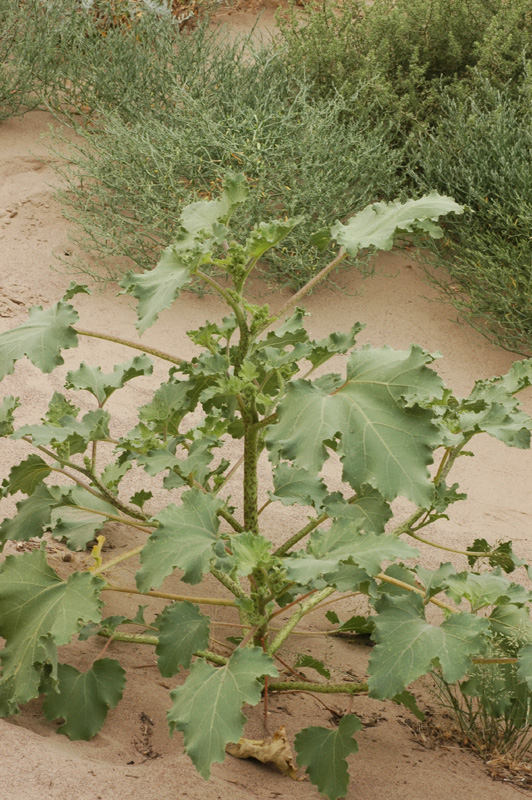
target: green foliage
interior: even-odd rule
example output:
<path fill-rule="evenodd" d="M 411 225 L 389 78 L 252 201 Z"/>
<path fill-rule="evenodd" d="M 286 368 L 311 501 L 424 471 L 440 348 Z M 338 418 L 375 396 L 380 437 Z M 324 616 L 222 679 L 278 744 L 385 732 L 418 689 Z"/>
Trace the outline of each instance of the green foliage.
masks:
<path fill-rule="evenodd" d="M 98 533 L 91 560 L 71 562 L 71 574 L 63 579 L 47 564 L 45 548 L 7 557 L 0 569 L 0 635 L 6 642 L 1 652 L 0 713 L 6 716 L 42 693 L 45 717 L 65 720 L 58 731 L 77 739 L 95 735 L 122 695 L 125 677 L 118 661 L 100 655 L 84 670 L 60 661 L 58 647 L 74 640 L 81 653 L 91 635 L 154 647 L 160 674 L 169 677 L 186 670 L 180 685 L 169 694 L 168 725 L 183 734 L 186 751 L 204 778 L 244 731 L 244 704 L 257 705 L 264 693 L 298 689 L 390 699 L 421 715 L 407 686 L 418 677 L 438 670 L 445 685 L 481 698 L 479 676 L 487 656 L 500 670 L 497 686 L 509 687 L 509 674 L 517 683 L 512 702 L 503 708 L 503 688 L 489 713 L 512 714 L 522 728 L 532 695 L 532 627 L 528 610 L 529 592 L 508 576 L 522 564 L 507 541 L 491 547 L 480 539 L 461 553 L 471 568 L 460 573 L 448 562 L 430 571 L 409 541 L 464 497 L 447 479 L 451 468 L 476 435 L 490 435 L 506 446 L 529 447 L 532 421 L 520 408 L 515 395 L 532 384 L 532 360 L 518 362 L 505 376 L 477 382 L 468 398 L 456 398 L 432 369 L 433 357 L 414 345 L 404 352 L 355 344 L 361 325 L 313 342 L 303 325 L 305 313 L 290 299 L 277 314 L 250 301 L 244 290 L 260 255 L 286 241 L 300 221 L 297 217 L 262 222 L 238 236 L 249 200 L 248 181 L 241 175 L 229 175 L 219 198 L 188 205 L 177 220 L 175 238 L 153 270 L 124 277 L 122 287 L 137 300 L 138 326 L 143 332 L 191 281 L 203 281 L 229 308 L 221 323 L 206 322 L 188 334 L 198 353 L 190 361 L 150 348 L 107 373 L 84 362 L 64 376 L 65 394 L 55 391 L 40 422 L 19 426 L 17 419 L 18 398 L 7 397 L 0 407 L 0 432 L 35 451 L 13 466 L 2 484 L 2 497 L 22 496 L 15 515 L 0 524 L 1 543 L 53 536 L 72 550 L 86 548 Z M 327 613 L 328 635 L 362 632 L 375 638 L 367 683 L 333 682 L 331 665 L 301 654 L 293 665 L 315 670 L 319 683 L 280 678 L 273 658 L 303 617 L 312 610 L 341 597 L 344 591 L 364 594 L 371 609 L 370 619 L 354 616 L 342 624 L 335 613 Z M 315 236 L 340 248 L 318 276 L 303 287 L 296 302 L 360 248 L 392 248 L 394 232 L 441 236 L 438 217 L 464 210 L 450 198 L 433 193 L 417 200 L 374 205 Z M 29 321 L 0 335 L 0 362 L 6 375 L 26 356 L 45 373 L 62 364 L 62 351 L 78 344 L 77 315 L 71 302 L 84 287 L 71 286 L 52 310 L 31 309 Z M 347 794 L 347 756 L 357 752 L 353 734 L 362 727 L 356 715 L 346 715 L 335 729 L 312 727 L 297 733 L 295 744 L 300 763 L 321 792 L 333 800 Z M 225 595 L 191 597 L 155 592 L 168 602 L 162 611 L 141 606 L 134 619 L 101 616 L 101 592 L 125 591 L 150 598 L 166 578 L 177 573 L 184 585 L 217 580 Z M 127 433 L 106 400 L 152 372 L 151 355 L 169 366 L 168 376 L 138 412 L 137 424 Z M 300 506 L 304 525 L 282 529 L 275 549 L 260 516 L 269 504 Z M 208 616 L 198 606 L 224 605 L 242 634 L 228 639 L 224 655 L 215 652 Z M 108 558 L 103 548 L 109 522 L 146 537 L 143 543 Z M 129 479 L 147 472 L 169 496 L 153 514 L 142 510 L 152 494 L 144 489 L 129 496 Z M 270 452 L 269 500 L 260 507 L 258 460 Z M 227 484 L 243 462 L 242 503 L 235 509 Z M 407 497 L 416 508 L 407 520 L 392 520 L 394 499 Z M 116 565 L 129 561 L 137 585 L 117 585 Z M 329 359 L 342 356 L 347 366 L 342 372 L 322 372 Z M 441 626 L 426 611 L 433 604 L 446 612 Z M 83 413 L 73 400 L 78 393 L 94 407 Z M 131 624 L 149 632 L 131 634 Z"/>
<path fill-rule="evenodd" d="M 369 8 L 363 0 L 351 0 L 347 2 L 309 3 L 302 12 L 294 7 L 279 17 L 287 62 L 298 74 L 312 80 L 316 93 L 323 97 L 339 92 L 345 96 L 358 96 L 362 81 L 374 76 L 372 91 L 379 99 L 384 113 L 392 116 L 402 128 L 428 121 L 439 108 L 439 95 L 443 86 L 468 83 L 471 70 L 476 67 L 499 88 L 509 81 L 519 82 L 525 75 L 532 37 L 532 7 L 529 0 L 517 0 L 511 4 L 504 0 L 454 0 L 451 4 L 446 0 L 376 0 Z"/>
<path fill-rule="evenodd" d="M 423 190 L 429 186 L 451 194 L 466 206 L 466 225 L 457 227 L 451 219 L 446 227 L 446 238 L 433 246 L 434 264 L 441 269 L 429 272 L 467 320 L 481 331 L 512 351 L 529 353 L 532 341 L 532 273 L 530 266 L 532 255 L 529 232 L 532 219 L 532 186 L 529 167 L 532 148 L 529 78 L 517 95 L 511 85 L 500 92 L 479 78 L 465 96 L 445 94 L 442 99 L 442 112 L 430 136 L 425 137 L 412 148 L 412 164 L 417 185 Z"/>
<path fill-rule="evenodd" d="M 250 39 L 233 42 L 201 25 L 192 34 L 180 37 L 167 31 L 161 37 L 175 36 L 172 48 L 159 54 L 159 41 L 146 56 L 145 66 L 128 67 L 119 85 L 120 72 L 109 71 L 109 54 L 92 51 L 89 63 L 100 63 L 98 74 L 81 78 L 86 60 L 80 56 L 78 87 L 72 101 L 78 109 L 95 108 L 89 124 L 76 124 L 76 144 L 66 144 L 69 159 L 56 166 L 66 185 L 60 196 L 66 213 L 78 225 L 76 236 L 87 256 L 77 267 L 102 279 L 115 278 L 135 265 L 143 270 L 152 265 L 160 248 L 175 242 L 175 220 L 190 200 L 209 197 L 219 190 L 222 176 L 230 170 L 244 169 L 254 187 L 244 218 L 236 214 L 234 232 L 243 238 L 251 223 L 270 217 L 293 217 L 303 212 L 306 218 L 283 242 L 280 251 L 270 249 L 274 242 L 266 242 L 264 258 L 269 274 L 284 283 L 303 285 L 328 259 L 309 245 L 309 233 L 336 218 L 344 219 L 376 198 L 391 199 L 399 194 L 404 180 L 398 172 L 403 152 L 390 150 L 391 124 L 379 118 L 379 106 L 368 97 L 350 124 L 344 123 L 353 100 L 339 97 L 315 103 L 308 83 L 296 80 L 272 46 L 258 46 Z M 117 37 L 114 44 L 119 60 L 128 40 Z M 100 87 L 102 96 L 85 97 L 91 86 Z M 105 99 L 107 80 L 114 82 Z M 152 85 L 143 87 L 147 75 Z"/>

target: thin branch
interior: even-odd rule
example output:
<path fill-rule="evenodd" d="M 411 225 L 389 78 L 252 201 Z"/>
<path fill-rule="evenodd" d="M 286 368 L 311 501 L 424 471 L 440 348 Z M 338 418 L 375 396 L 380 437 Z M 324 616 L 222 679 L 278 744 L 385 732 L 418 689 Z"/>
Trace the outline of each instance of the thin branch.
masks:
<path fill-rule="evenodd" d="M 238 605 L 234 600 L 209 597 L 200 597 L 185 595 L 180 595 L 153 591 L 141 592 L 135 588 L 118 586 L 109 583 L 104 587 L 103 591 L 108 591 L 139 595 L 160 598 L 175 601 L 186 601 L 199 604 L 222 606 L 235 607 Z"/>
<path fill-rule="evenodd" d="M 177 365 L 184 363 L 189 363 L 184 359 L 173 356 L 157 349 L 136 343 L 130 341 L 116 336 L 102 334 L 78 328 L 73 328 L 79 336 L 80 335 L 104 340 L 114 342 L 145 353 L 152 355 L 161 359 Z"/>

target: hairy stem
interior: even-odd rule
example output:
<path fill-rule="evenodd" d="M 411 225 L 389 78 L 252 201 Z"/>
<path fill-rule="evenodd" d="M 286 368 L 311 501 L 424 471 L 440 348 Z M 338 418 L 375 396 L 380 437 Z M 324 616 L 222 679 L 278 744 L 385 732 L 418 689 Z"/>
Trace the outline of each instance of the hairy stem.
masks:
<path fill-rule="evenodd" d="M 269 692 L 298 691 L 313 692 L 331 694 L 359 694 L 368 692 L 369 688 L 367 683 L 350 683 L 328 684 L 314 683 L 303 681 L 289 681 L 279 682 L 269 682 L 268 688 Z"/>
<path fill-rule="evenodd" d="M 300 606 L 299 610 L 294 613 L 275 638 L 269 647 L 268 652 L 273 654 L 280 648 L 302 617 L 323 600 L 336 591 L 335 587 L 326 587 L 314 595 Z"/>

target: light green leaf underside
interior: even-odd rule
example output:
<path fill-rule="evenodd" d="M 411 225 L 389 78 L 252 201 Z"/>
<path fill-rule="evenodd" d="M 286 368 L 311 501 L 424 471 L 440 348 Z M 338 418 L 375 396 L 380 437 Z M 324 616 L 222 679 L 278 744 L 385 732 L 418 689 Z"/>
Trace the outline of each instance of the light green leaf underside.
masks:
<path fill-rule="evenodd" d="M 344 225 L 338 221 L 331 229 L 331 234 L 338 244 L 346 248 L 349 253 L 354 256 L 362 249 L 371 248 L 382 250 L 392 249 L 395 235 L 399 232 L 421 231 L 439 239 L 443 233 L 436 223 L 437 217 L 453 212 L 461 215 L 464 209 L 451 198 L 432 193 L 416 200 L 410 199 L 403 203 L 397 201 L 389 203 L 381 202 L 370 205 L 354 216 Z"/>
<path fill-rule="evenodd" d="M 78 343 L 77 334 L 71 326 L 78 321 L 78 314 L 70 304 L 60 301 L 49 309 L 44 310 L 39 306 L 31 308 L 29 312 L 28 320 L 14 329 L 0 333 L 0 379 L 13 371 L 14 363 L 26 355 L 34 365 L 46 373 L 50 372 L 57 366 L 65 362 L 60 354 L 60 350 L 76 347 Z"/>
<path fill-rule="evenodd" d="M 272 659 L 259 648 L 248 647 L 235 651 L 224 667 L 215 668 L 201 659 L 195 661 L 184 684 L 171 692 L 172 706 L 167 715 L 171 732 L 178 730 L 183 733 L 186 751 L 202 776 L 209 779 L 211 763 L 224 761 L 226 744 L 239 741 L 246 719 L 241 709 L 244 703 L 255 705 L 260 701 L 262 687 L 258 679 L 265 675 L 276 677 L 278 673 Z"/>

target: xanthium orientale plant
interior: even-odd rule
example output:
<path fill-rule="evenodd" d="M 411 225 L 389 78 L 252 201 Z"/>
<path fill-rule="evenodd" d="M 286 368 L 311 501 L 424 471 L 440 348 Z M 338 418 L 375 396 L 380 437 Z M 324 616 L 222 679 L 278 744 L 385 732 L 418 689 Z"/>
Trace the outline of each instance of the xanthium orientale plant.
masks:
<path fill-rule="evenodd" d="M 355 345 L 361 324 L 314 342 L 306 332 L 299 300 L 340 263 L 365 248 L 391 249 L 395 233 L 440 236 L 437 217 L 463 209 L 449 198 L 433 194 L 403 203 L 378 203 L 314 236 L 317 246 L 339 245 L 335 259 L 276 313 L 245 298 L 245 285 L 259 259 L 293 229 L 300 219 L 261 222 L 242 243 L 231 239 L 231 214 L 247 200 L 248 185 L 243 175 L 230 175 L 219 199 L 195 203 L 183 209 L 178 235 L 153 270 L 126 276 L 121 286 L 138 301 L 138 330 L 143 333 L 192 281 L 202 281 L 227 304 L 228 313 L 218 325 L 208 322 L 187 334 L 202 352 L 188 361 L 149 347 L 108 374 L 85 363 L 66 374 L 66 395 L 55 391 L 39 423 L 16 427 L 18 398 L 7 396 L 0 407 L 0 434 L 28 443 L 34 451 L 12 469 L 2 485 L 4 497 L 22 492 L 16 515 L 0 524 L 1 541 L 22 542 L 42 536 L 42 547 L 6 556 L 0 568 L 0 635 L 6 642 L 1 652 L 0 713 L 6 717 L 41 694 L 46 718 L 62 721 L 59 731 L 76 740 L 95 736 L 124 691 L 125 670 L 103 650 L 85 673 L 58 660 L 58 647 L 75 638 L 81 648 L 90 636 L 153 646 L 160 672 L 165 678 L 186 670 L 182 683 L 169 694 L 168 724 L 183 735 L 185 749 L 200 774 L 208 779 L 212 763 L 224 760 L 226 747 L 245 749 L 243 705 L 256 705 L 271 692 L 305 691 L 388 698 L 420 713 L 407 686 L 433 669 L 450 685 L 461 681 L 484 662 L 513 664 L 520 691 L 532 691 L 532 627 L 527 606 L 532 594 L 507 576 L 522 564 L 507 541 L 493 546 L 479 539 L 463 550 L 470 568 L 458 573 L 448 561 L 431 570 L 422 565 L 415 542 L 439 543 L 419 533 L 463 497 L 448 479 L 452 466 L 482 432 L 512 447 L 529 448 L 532 420 L 520 409 L 515 395 L 532 383 L 532 360 L 517 362 L 505 376 L 477 382 L 468 398 L 457 399 L 432 368 L 433 357 L 415 345 L 406 351 Z M 340 623 L 335 613 L 327 613 L 337 632 L 365 629 L 375 638 L 365 682 L 332 682 L 326 665 L 307 656 L 297 664 L 315 669 L 318 679 L 306 681 L 280 670 L 280 650 L 306 613 L 347 594 L 363 594 L 373 613 Z M 64 362 L 60 351 L 77 346 L 79 335 L 111 337 L 80 329 L 72 299 L 87 288 L 74 284 L 52 308 L 33 307 L 25 323 L 0 335 L 0 376 L 9 375 L 24 356 L 46 374 Z M 308 727 L 294 737 L 297 760 L 320 791 L 332 800 L 346 795 L 349 778 L 346 757 L 358 749 L 353 734 L 362 727 L 357 715 L 349 712 L 336 727 Z M 138 411 L 138 425 L 119 437 L 105 402 L 131 380 L 152 373 L 152 357 L 170 363 L 168 378 Z M 120 591 L 147 598 L 165 596 L 168 605 L 147 625 L 141 605 L 135 618 L 102 617 L 103 595 Z M 260 513 L 271 503 L 301 507 L 302 526 L 274 545 L 263 532 Z M 152 516 L 143 510 L 151 494 L 144 489 L 130 496 L 121 480 L 132 469 L 160 478 L 172 501 Z M 211 643 L 208 607 L 223 604 L 242 633 L 222 656 Z M 72 551 L 93 549 L 83 565 L 63 579 L 47 561 L 45 541 L 58 538 Z M 109 520 L 145 537 L 144 544 L 106 559 L 101 532 Z M 186 585 L 217 580 L 221 590 L 209 598 L 161 593 L 164 579 L 176 573 Z M 271 464 L 270 499 L 259 507 L 257 462 L 265 450 Z M 407 520 L 392 522 L 391 502 L 401 495 L 416 506 Z M 232 507 L 226 491 L 242 466 L 242 509 Z M 136 570 L 135 585 L 116 585 L 116 566 L 127 562 Z M 82 414 L 73 401 L 75 391 L 92 394 L 94 409 Z M 339 354 L 347 362 L 342 373 L 315 372 Z M 339 467 L 336 486 L 328 485 L 321 470 L 329 459 Z M 241 448 L 241 458 L 229 463 L 226 442 Z M 435 606 L 440 617 L 425 614 Z M 288 758 L 287 774 L 296 773 Z"/>

